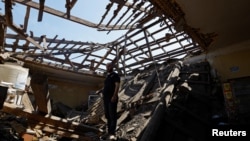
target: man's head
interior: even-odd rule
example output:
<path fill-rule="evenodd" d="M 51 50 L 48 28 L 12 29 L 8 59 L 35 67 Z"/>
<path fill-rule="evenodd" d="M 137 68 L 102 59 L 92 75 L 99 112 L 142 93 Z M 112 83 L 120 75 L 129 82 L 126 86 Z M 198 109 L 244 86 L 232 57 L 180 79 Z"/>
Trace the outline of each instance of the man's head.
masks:
<path fill-rule="evenodd" d="M 107 62 L 106 67 L 107 72 L 112 72 L 113 70 L 113 64 L 112 63 L 108 63 Z"/>

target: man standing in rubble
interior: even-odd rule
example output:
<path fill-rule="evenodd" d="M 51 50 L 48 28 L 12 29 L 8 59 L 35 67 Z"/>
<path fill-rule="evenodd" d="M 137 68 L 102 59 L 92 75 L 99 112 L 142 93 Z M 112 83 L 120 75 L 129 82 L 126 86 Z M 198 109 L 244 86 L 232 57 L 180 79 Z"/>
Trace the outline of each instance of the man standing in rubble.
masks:
<path fill-rule="evenodd" d="M 113 71 L 113 63 L 109 63 L 107 64 L 106 65 L 107 75 L 105 80 L 104 83 L 103 94 L 104 108 L 105 116 L 107 120 L 107 126 L 109 139 L 114 140 L 116 140 L 115 131 L 116 133 L 117 117 L 117 112 L 118 94 L 120 82 L 120 77 L 117 73 Z"/>

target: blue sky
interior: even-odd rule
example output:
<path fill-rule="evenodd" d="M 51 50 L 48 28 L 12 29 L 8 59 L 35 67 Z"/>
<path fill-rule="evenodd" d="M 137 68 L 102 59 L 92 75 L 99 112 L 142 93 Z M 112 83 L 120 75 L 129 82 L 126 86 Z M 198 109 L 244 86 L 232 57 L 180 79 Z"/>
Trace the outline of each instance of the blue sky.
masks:
<path fill-rule="evenodd" d="M 38 14 L 38 10 L 34 9 L 31 9 L 28 28 L 27 31 L 28 35 L 32 30 L 35 36 L 39 37 L 42 35 L 46 35 L 47 38 L 53 38 L 58 35 L 57 39 L 62 39 L 86 42 L 105 43 L 111 42 L 117 39 L 125 34 L 126 30 L 120 31 L 113 31 L 109 33 L 106 31 L 101 32 L 94 28 L 87 27 L 87 26 L 72 22 L 56 16 L 45 13 L 44 12 L 42 22 L 37 22 Z M 110 0 L 78 0 L 76 4 L 71 11 L 71 15 L 98 24 L 106 10 L 106 7 Z M 26 11 L 26 7 L 17 3 L 13 8 L 13 22 L 17 25 L 24 24 L 24 19 Z M 44 5 L 66 13 L 65 0 L 46 0 Z M 138 56 L 136 60 L 132 58 L 126 61 L 128 64 L 144 59 L 139 57 L 147 58 L 146 54 L 141 54 L 143 55 Z M 163 49 L 167 52 L 181 46 L 181 45 L 173 44 Z M 162 37 L 167 33 L 171 34 L 170 30 L 165 30 L 158 33 L 153 38 Z M 156 55 L 164 53 L 162 49 L 159 49 L 152 51 L 152 55 Z M 147 30 L 150 32 L 152 32 L 162 27 L 160 25 L 156 25 Z M 0 12 L 4 14 L 4 3 L 0 1 Z M 101 50 L 94 53 L 100 55 L 105 54 L 106 50 Z M 136 38 L 132 38 L 135 40 L 141 37 L 145 37 L 143 33 L 138 34 Z M 108 16 L 112 16 L 115 9 L 111 9 Z M 78 58 L 73 60 L 77 62 L 82 62 L 82 58 Z M 126 49 L 131 49 L 137 45 L 133 44 Z M 146 40 L 141 40 L 143 41 L 137 42 L 137 44 L 143 44 Z M 71 58 L 76 58 L 77 54 L 75 54 L 69 57 Z M 183 40 L 182 45 L 189 44 L 184 41 Z M 147 40 L 153 41 L 152 36 Z M 150 48 L 157 48 L 158 46 L 156 45 Z M 39 0 L 32 0 L 36 2 L 39 2 Z M 147 25 L 154 21 L 150 21 Z M 116 6 L 111 7 L 116 9 Z M 106 17 L 107 20 L 111 19 Z M 143 50 L 146 51 L 147 47 Z M 121 14 L 124 12 L 118 12 Z M 157 18 L 153 19 L 157 21 Z M 88 59 L 94 59 L 93 57 Z M 177 40 L 173 38 L 172 40 Z M 100 61 L 99 59 L 95 61 Z M 121 16 L 117 16 L 118 18 Z"/>
<path fill-rule="evenodd" d="M 35 36 L 47 35 L 47 38 L 54 38 L 57 34 L 59 39 L 64 38 L 68 40 L 83 41 L 89 41 L 101 43 L 106 43 L 114 40 L 123 35 L 124 31 L 113 31 L 108 34 L 104 31 L 100 32 L 94 28 L 90 28 L 86 26 L 70 21 L 45 13 L 44 12 L 43 18 L 41 23 L 37 21 L 38 14 L 38 10 L 34 9 L 31 9 L 28 28 L 27 32 L 29 35 L 29 31 L 33 31 Z M 96 23 L 100 21 L 103 14 L 104 14 L 106 6 L 109 2 L 109 0 L 78 0 L 76 4 L 71 11 L 71 15 Z M 24 24 L 24 20 L 26 9 L 24 5 L 17 4 L 13 8 L 13 20 L 16 25 Z M 45 0 L 45 4 L 50 7 L 63 12 L 66 12 L 65 1 L 58 2 L 58 0 Z M 4 3 L 0 2 L 1 13 L 4 14 Z M 32 0 L 36 2 L 39 2 L 39 0 Z"/>

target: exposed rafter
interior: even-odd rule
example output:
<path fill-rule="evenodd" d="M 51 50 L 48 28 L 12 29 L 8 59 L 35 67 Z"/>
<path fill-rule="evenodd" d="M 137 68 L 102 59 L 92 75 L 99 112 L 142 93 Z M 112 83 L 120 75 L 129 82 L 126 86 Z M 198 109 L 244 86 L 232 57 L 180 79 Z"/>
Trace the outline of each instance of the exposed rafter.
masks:
<path fill-rule="evenodd" d="M 19 26 L 12 19 L 12 9 L 16 7 L 9 1 L 4 1 L 6 9 L 4 14 L 0 14 L 1 29 L 0 40 L 3 45 L 2 49 L 6 52 L 11 52 L 12 56 L 23 61 L 28 63 L 32 62 L 36 64 L 47 64 L 50 66 L 62 68 L 61 66 L 67 67 L 77 72 L 84 70 L 95 72 L 104 72 L 106 63 L 111 61 L 117 64 L 116 69 L 121 73 L 128 74 L 138 69 L 143 69 L 156 61 L 159 62 L 168 60 L 174 58 L 180 59 L 190 54 L 205 51 L 211 42 L 215 34 L 205 34 L 199 33 L 199 30 L 192 28 L 186 24 L 183 12 L 175 1 L 155 0 L 140 0 L 136 1 L 128 0 L 110 0 L 103 6 L 104 12 L 99 18 L 99 22 L 95 23 L 94 22 L 82 19 L 79 15 L 72 15 L 71 11 L 79 1 L 75 0 L 64 0 L 66 10 L 63 12 L 54 8 L 56 7 L 46 5 L 45 0 L 40 0 L 39 2 L 23 0 L 12 0 L 16 5 L 20 4 L 26 7 L 26 13 L 24 17 L 24 24 Z M 26 32 L 29 27 L 29 20 L 32 9 L 38 10 L 38 21 L 42 22 L 43 12 L 51 15 L 74 22 L 89 28 L 95 28 L 96 30 L 109 33 L 115 30 L 122 30 L 126 32 L 110 42 L 99 44 L 97 39 L 95 42 L 85 41 L 75 41 L 64 39 L 58 39 L 58 36 L 53 37 L 49 37 L 45 35 L 34 35 L 33 31 L 30 31 L 30 35 Z M 6 26 L 16 32 L 16 34 L 10 33 L 6 33 Z"/>
<path fill-rule="evenodd" d="M 90 21 L 79 18 L 80 17 L 72 16 L 72 14 L 69 18 L 65 13 L 49 7 L 48 6 L 44 6 L 43 11 L 44 12 L 51 14 L 55 16 L 57 16 L 71 21 L 74 22 L 87 26 L 94 28 L 102 28 L 107 29 L 111 28 L 112 30 L 112 28 L 117 30 L 117 29 L 121 30 L 133 28 L 137 28 L 135 26 L 131 27 L 121 26 L 123 27 L 118 26 L 114 27 L 113 25 L 105 26 L 107 25 L 102 25 L 102 24 L 97 26 L 97 24 Z M 40 4 L 33 1 L 21 0 L 13 0 L 13 1 L 30 7 L 36 9 L 40 10 Z"/>

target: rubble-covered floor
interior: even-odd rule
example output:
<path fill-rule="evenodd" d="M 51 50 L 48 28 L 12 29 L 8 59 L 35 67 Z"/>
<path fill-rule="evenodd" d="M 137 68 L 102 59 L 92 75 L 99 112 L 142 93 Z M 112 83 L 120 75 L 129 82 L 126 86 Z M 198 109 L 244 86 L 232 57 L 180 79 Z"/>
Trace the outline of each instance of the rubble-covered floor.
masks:
<path fill-rule="evenodd" d="M 173 63 L 166 63 L 153 65 L 144 70 L 139 70 L 131 75 L 130 79 L 126 79 L 121 85 L 119 95 L 118 114 L 119 116 L 117 128 L 117 132 L 118 140 L 123 141 L 152 140 L 156 141 L 161 140 L 178 141 L 176 140 L 188 141 L 192 140 L 197 141 L 203 141 L 207 139 L 207 135 L 212 126 L 221 123 L 230 123 L 224 104 L 224 98 L 220 82 L 207 61 L 194 64 L 185 64 L 181 61 Z M 61 103 L 54 103 L 52 115 L 66 119 L 70 122 L 75 122 L 90 126 L 96 129 L 100 129 L 100 132 L 89 132 L 83 131 L 86 140 L 98 140 L 101 135 L 105 133 L 105 121 L 102 104 L 101 91 L 97 91 L 96 95 L 100 96 L 94 101 L 90 107 L 83 106 L 77 109 L 72 109 Z M 32 140 L 78 140 L 80 139 L 71 138 L 30 128 L 28 119 L 11 115 L 1 112 L 0 136 L 4 140 L 22 140 L 22 136 L 27 136 L 31 134 Z M 244 124 L 250 124 L 247 120 Z M 26 132 L 28 128 L 30 132 Z M 220 118 L 215 119 L 216 116 Z"/>

